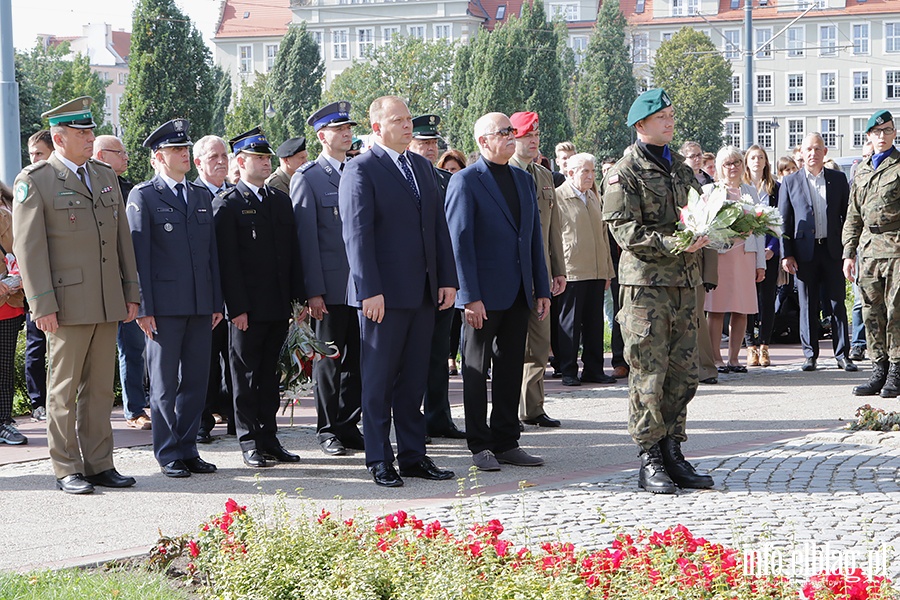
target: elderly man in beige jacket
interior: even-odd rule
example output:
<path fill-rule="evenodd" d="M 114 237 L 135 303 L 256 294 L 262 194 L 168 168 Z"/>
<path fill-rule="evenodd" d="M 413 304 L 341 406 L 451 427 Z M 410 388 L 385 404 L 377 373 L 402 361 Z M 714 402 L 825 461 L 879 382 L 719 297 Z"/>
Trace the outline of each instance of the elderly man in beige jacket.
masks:
<path fill-rule="evenodd" d="M 561 226 L 566 273 L 567 286 L 561 297 L 559 333 L 559 356 L 563 385 L 576 386 L 582 383 L 614 383 L 617 379 L 604 373 L 604 328 L 603 305 L 604 291 L 615 276 L 605 224 L 602 220 L 600 203 L 594 188 L 595 170 L 595 158 L 592 154 L 580 153 L 569 158 L 566 164 L 567 181 L 555 190 Z M 580 380 L 578 376 L 578 348 L 583 345 L 582 358 L 583 367 Z"/>

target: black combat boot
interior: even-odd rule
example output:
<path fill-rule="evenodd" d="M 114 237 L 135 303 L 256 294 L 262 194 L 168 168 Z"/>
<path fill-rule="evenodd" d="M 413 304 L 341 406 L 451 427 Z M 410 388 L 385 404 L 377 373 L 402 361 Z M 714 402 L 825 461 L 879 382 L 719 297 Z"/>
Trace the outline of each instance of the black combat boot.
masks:
<path fill-rule="evenodd" d="M 713 486 L 714 482 L 711 476 L 697 472 L 693 466 L 683 456 L 679 442 L 669 436 L 659 442 L 666 471 L 674 483 L 680 487 L 685 488 L 705 489 Z"/>
<path fill-rule="evenodd" d="M 655 444 L 651 448 L 640 453 L 641 465 L 639 476 L 639 487 L 649 492 L 657 494 L 674 494 L 676 490 L 675 485 L 667 473 L 663 461 L 661 450 L 659 444 Z"/>
<path fill-rule="evenodd" d="M 872 373 L 869 379 L 866 383 L 853 388 L 853 394 L 859 396 L 869 396 L 878 395 L 882 390 L 886 382 L 888 367 L 888 362 L 885 358 L 880 361 L 872 363 L 873 367 Z"/>
<path fill-rule="evenodd" d="M 900 362 L 891 362 L 885 381 L 880 393 L 881 397 L 886 398 L 894 398 L 900 395 Z"/>

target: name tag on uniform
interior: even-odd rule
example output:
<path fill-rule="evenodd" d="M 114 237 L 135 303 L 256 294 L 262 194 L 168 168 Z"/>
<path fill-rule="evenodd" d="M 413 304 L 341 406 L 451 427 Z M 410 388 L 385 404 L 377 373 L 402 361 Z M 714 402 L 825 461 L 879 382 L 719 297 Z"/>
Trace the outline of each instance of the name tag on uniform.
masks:
<path fill-rule="evenodd" d="M 327 196 L 336 195 L 339 193 L 337 192 L 326 192 L 324 195 Z"/>
<path fill-rule="evenodd" d="M 174 209 L 170 207 L 168 208 L 162 208 L 158 207 L 157 210 L 157 212 L 174 212 Z"/>
<path fill-rule="evenodd" d="M 57 196 L 66 196 L 75 195 L 76 192 L 72 191 L 63 191 L 57 193 Z"/>
<path fill-rule="evenodd" d="M 196 209 L 198 213 L 204 213 L 208 212 L 206 208 L 198 208 Z"/>
<path fill-rule="evenodd" d="M 249 209 L 245 210 L 242 210 L 242 214 L 255 214 L 258 212 L 254 209 Z"/>

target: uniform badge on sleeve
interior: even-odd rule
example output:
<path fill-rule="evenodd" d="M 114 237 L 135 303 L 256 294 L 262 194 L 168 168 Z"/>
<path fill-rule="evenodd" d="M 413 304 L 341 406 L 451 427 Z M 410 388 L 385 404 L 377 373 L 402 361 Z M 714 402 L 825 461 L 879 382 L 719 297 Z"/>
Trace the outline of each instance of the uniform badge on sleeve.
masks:
<path fill-rule="evenodd" d="M 619 177 L 618 173 L 615 173 L 608 178 L 607 183 L 610 185 L 618 183 Z"/>
<path fill-rule="evenodd" d="M 23 203 L 27 197 L 29 188 L 28 183 L 24 181 L 20 181 L 16 186 L 15 191 L 15 197 L 18 202 Z"/>

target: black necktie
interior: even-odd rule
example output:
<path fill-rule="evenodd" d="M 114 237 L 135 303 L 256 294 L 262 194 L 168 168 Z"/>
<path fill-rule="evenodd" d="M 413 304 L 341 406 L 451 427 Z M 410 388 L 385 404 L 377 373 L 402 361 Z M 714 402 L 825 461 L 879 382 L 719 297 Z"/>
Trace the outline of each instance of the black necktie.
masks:
<path fill-rule="evenodd" d="M 404 154 L 400 154 L 398 160 L 405 177 L 413 192 L 419 206 L 421 206 L 421 200 L 418 188 L 417 187 L 411 170 L 407 161 L 409 161 Z"/>
<path fill-rule="evenodd" d="M 186 200 L 183 192 L 184 190 L 184 186 L 182 183 L 178 183 L 174 186 L 177 197 L 186 203 Z"/>
<path fill-rule="evenodd" d="M 268 195 L 266 190 L 264 187 L 260 187 L 262 188 L 259 188 L 259 194 L 261 201 L 263 201 L 267 199 Z"/>
<path fill-rule="evenodd" d="M 91 186 L 89 184 L 84 167 L 78 167 L 76 173 L 78 177 L 81 181 L 88 189 L 88 190 L 92 192 Z"/>

